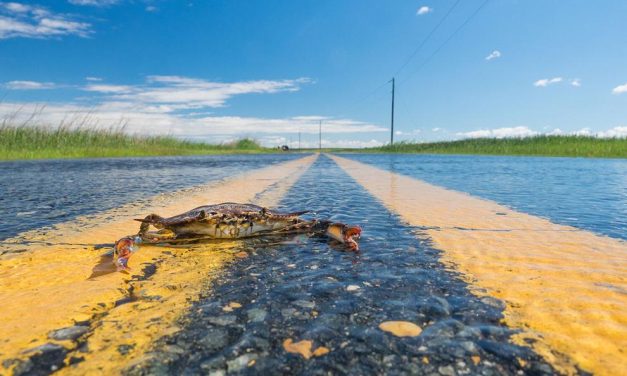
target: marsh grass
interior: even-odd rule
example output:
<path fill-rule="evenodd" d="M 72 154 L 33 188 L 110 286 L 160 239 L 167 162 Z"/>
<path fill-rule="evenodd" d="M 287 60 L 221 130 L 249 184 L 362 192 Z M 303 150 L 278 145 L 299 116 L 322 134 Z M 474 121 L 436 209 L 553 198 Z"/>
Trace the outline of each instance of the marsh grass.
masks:
<path fill-rule="evenodd" d="M 586 136 L 553 136 L 542 135 L 533 137 L 519 138 L 505 138 L 501 139 L 487 138 L 468 139 L 455 141 L 426 143 L 402 142 L 375 148 L 363 149 L 368 152 L 395 153 L 453 154 L 513 155 L 538 156 L 590 157 L 627 158 L 627 138 L 602 138 Z"/>
<path fill-rule="evenodd" d="M 260 153 L 271 152 L 275 150 L 262 147 L 254 140 L 246 138 L 231 143 L 219 144 L 210 144 L 187 141 L 168 136 L 134 136 L 126 134 L 123 127 L 115 127 L 103 129 L 96 129 L 78 126 L 64 125 L 54 128 L 41 126 L 19 125 L 10 125 L 6 123 L 0 124 L 0 160 L 60 158 L 111 157 L 144 156 L 196 155 L 209 154 L 250 153 Z"/>

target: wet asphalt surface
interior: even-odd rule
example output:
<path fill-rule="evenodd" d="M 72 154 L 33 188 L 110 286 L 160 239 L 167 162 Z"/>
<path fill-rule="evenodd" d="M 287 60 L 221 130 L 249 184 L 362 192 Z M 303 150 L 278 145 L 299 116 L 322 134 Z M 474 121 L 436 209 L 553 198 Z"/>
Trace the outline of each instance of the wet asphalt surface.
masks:
<path fill-rule="evenodd" d="M 119 158 L 100 158 L 57 160 L 13 161 L 0 163 L 0 241 L 25 231 L 70 220 L 78 216 L 99 212 L 128 203 L 142 203 L 155 194 L 169 192 L 222 179 L 247 170 L 260 168 L 298 158 L 303 154 L 273 154 L 269 155 L 229 155 L 165 157 Z"/>
<path fill-rule="evenodd" d="M 278 245 L 246 243 L 242 246 L 249 256 L 230 265 L 226 271 L 180 321 L 183 330 L 159 340 L 145 361 L 126 370 L 126 375 L 171 374 L 354 374 L 487 375 L 556 374 L 555 370 L 529 349 L 511 343 L 510 337 L 514 332 L 501 323 L 503 304 L 495 299 L 475 297 L 469 293 L 467 285 L 453 272 L 445 270 L 439 259 L 439 252 L 431 248 L 427 240 L 416 237 L 413 232 L 418 230 L 404 225 L 326 157 L 321 157 L 294 186 L 282 202 L 281 207 L 292 210 L 311 209 L 319 217 L 362 226 L 361 253 L 346 252 L 326 239 L 304 238 Z M 283 342 L 288 338 L 294 341 L 312 340 L 314 349 L 323 345 L 330 350 L 328 354 L 306 360 L 300 355 L 285 352 Z M 424 329 L 418 337 L 396 337 L 379 329 L 379 323 L 395 320 L 410 321 Z M 231 302 L 241 303 L 241 308 L 223 309 Z"/>

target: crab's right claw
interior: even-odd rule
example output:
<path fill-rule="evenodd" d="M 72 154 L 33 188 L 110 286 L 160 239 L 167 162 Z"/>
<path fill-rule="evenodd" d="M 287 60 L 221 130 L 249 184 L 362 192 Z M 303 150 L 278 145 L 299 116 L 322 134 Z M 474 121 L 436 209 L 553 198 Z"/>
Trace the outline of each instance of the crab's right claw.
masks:
<path fill-rule="evenodd" d="M 352 251 L 358 251 L 359 247 L 356 239 L 359 239 L 362 231 L 359 226 L 350 226 L 340 223 L 333 223 L 329 224 L 326 230 L 326 235 L 329 237 L 346 245 L 347 248 Z"/>
<path fill-rule="evenodd" d="M 343 234 L 344 242 L 351 251 L 359 251 L 359 246 L 356 240 L 360 238 L 362 230 L 359 226 L 349 227 L 347 226 L 344 230 Z"/>

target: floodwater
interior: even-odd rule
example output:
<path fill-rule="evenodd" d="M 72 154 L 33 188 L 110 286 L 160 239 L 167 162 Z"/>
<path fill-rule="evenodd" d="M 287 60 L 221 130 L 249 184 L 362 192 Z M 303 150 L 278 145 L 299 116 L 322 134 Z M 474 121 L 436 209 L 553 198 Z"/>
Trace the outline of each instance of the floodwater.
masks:
<path fill-rule="evenodd" d="M 540 337 L 521 337 L 528 328 L 524 309 L 511 311 L 518 305 L 536 306 L 543 299 L 525 300 L 516 295 L 490 293 L 493 285 L 482 281 L 508 278 L 496 269 L 468 269 L 453 245 L 461 244 L 471 252 L 475 240 L 481 247 L 505 240 L 527 239 L 499 230 L 490 244 L 478 232 L 451 245 L 459 226 L 449 231 L 443 218 L 434 226 L 413 219 L 420 209 L 398 208 L 355 170 L 351 160 L 498 202 L 497 218 L 540 225 L 584 242 L 597 241 L 618 253 L 626 254 L 627 208 L 627 161 L 615 160 L 389 155 L 343 155 L 349 160 L 313 156 L 289 155 L 22 162 L 1 163 L 0 188 L 9 193 L 0 197 L 3 218 L 0 239 L 57 223 L 56 237 L 73 231 L 76 216 L 92 215 L 103 223 L 94 224 L 93 243 L 105 243 L 120 230 L 122 235 L 131 219 L 112 224 L 110 233 L 105 228 L 116 207 L 145 199 L 145 206 L 178 200 L 169 210 L 194 202 L 186 191 L 173 197 L 152 195 L 209 183 L 204 200 L 251 201 L 288 210 L 312 210 L 307 216 L 360 225 L 363 229 L 359 253 L 348 252 L 330 240 L 300 236 L 278 239 L 240 241 L 181 249 L 158 247 L 143 248 L 130 260 L 135 267 L 130 279 L 118 273 L 90 280 L 85 286 L 93 290 L 101 282 L 112 289 L 85 293 L 80 302 L 67 300 L 67 311 L 102 302 L 98 313 L 73 322 L 88 332 L 71 342 L 46 339 L 47 330 L 60 329 L 63 316 L 29 335 L 38 339 L 36 352 L 0 353 L 0 365 L 17 374 L 77 373 L 172 374 L 226 373 L 385 374 L 497 375 L 579 373 L 609 374 L 627 364 L 618 342 L 627 329 L 625 297 L 625 270 L 619 266 L 605 286 L 598 286 L 599 296 L 608 298 L 618 314 L 595 311 L 593 318 L 613 329 L 595 344 L 608 348 L 603 364 L 595 363 L 555 341 L 536 345 Z M 52 243 L 0 261 L 0 275 L 11 289 L 10 278 L 20 278 L 24 290 L 24 272 L 18 275 L 8 261 L 26 269 L 38 252 L 47 255 L 39 261 L 55 260 Z M 381 329 L 380 324 L 391 321 L 409 322 L 419 327 L 419 335 L 399 337 Z M 89 247 L 67 249 L 89 255 L 61 272 L 90 271 L 99 253 Z M 568 328 L 539 328 L 539 334 L 577 336 Z M 553 276 L 547 265 L 526 262 L 524 267 Z M 472 202 L 462 216 L 481 209 L 482 203 Z M 421 191 L 402 192 L 405 199 L 416 201 Z M 536 219 L 509 211 L 506 207 L 551 220 Z M 0 315 L 4 323 L 11 320 L 9 304 Z M 578 307 L 572 319 L 590 318 Z M 74 237 L 84 243 L 90 232 Z M 377 180 L 377 171 L 361 174 Z M 501 253 L 520 251 L 506 245 Z M 561 224 L 589 231 L 579 233 Z M 560 283 L 551 289 L 569 289 Z M 464 197 L 452 197 L 465 205 Z M 498 284 L 496 290 L 509 288 Z"/>
<path fill-rule="evenodd" d="M 347 156 L 352 159 L 441 186 L 491 200 L 523 212 L 549 219 L 553 222 L 572 226 L 621 239 L 627 239 L 627 159 L 567 158 L 521 157 L 496 156 L 426 155 L 391 154 L 385 155 L 353 154 Z"/>
<path fill-rule="evenodd" d="M 297 155 L 282 154 L 278 155 L 242 155 L 163 157 L 25 161 L 0 162 L 0 236 L 1 240 L 20 232 L 39 227 L 48 226 L 68 220 L 80 215 L 86 215 L 108 209 L 131 202 L 140 202 L 155 194 L 168 192 L 221 179 L 245 171 L 294 159 Z"/>

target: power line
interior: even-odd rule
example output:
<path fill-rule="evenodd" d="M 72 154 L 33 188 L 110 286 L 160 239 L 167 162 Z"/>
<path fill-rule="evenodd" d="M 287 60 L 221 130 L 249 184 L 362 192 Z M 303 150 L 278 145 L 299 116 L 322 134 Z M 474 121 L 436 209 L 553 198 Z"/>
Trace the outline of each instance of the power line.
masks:
<path fill-rule="evenodd" d="M 422 41 L 414 51 L 394 74 L 396 76 L 407 66 L 414 57 L 422 48 L 444 22 L 461 1 L 462 0 L 457 0 L 449 9 L 442 19 L 438 23 L 429 33 Z"/>
<path fill-rule="evenodd" d="M 457 35 L 457 33 L 461 31 L 487 4 L 490 0 L 485 0 L 456 30 L 430 55 L 413 71 L 400 82 L 399 85 L 405 82 L 410 78 L 412 74 L 414 74 L 422 69 L 431 59 Z"/>
<path fill-rule="evenodd" d="M 391 81 L 385 81 L 367 94 L 362 97 L 346 107 L 345 111 L 349 111 L 352 110 L 366 100 L 376 93 L 378 91 L 386 86 Z"/>
<path fill-rule="evenodd" d="M 408 58 L 400 67 L 393 76 L 397 76 L 411 61 L 416 54 L 417 54 L 444 22 L 458 5 L 462 0 L 457 0 L 449 9 L 442 19 L 438 23 L 427 35 L 413 52 Z M 378 91 L 387 85 L 391 81 L 386 81 L 381 84 L 364 96 L 357 100 L 347 107 L 351 111 L 356 105 L 360 104 L 373 95 Z"/>

